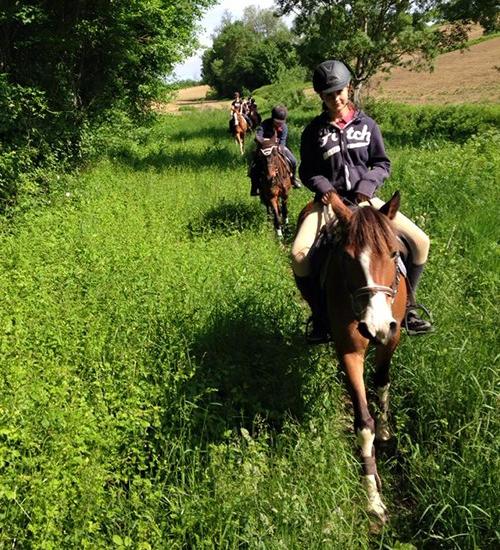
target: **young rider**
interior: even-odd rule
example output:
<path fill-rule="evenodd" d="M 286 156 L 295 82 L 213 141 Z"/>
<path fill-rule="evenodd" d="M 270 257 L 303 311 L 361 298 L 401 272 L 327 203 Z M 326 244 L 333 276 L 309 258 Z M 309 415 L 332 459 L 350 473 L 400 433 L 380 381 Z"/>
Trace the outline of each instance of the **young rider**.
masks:
<path fill-rule="evenodd" d="M 272 110 L 271 117 L 266 119 L 257 127 L 255 139 L 258 143 L 262 143 L 263 139 L 268 139 L 276 136 L 278 143 L 281 152 L 289 162 L 292 174 L 292 184 L 294 188 L 300 188 L 301 184 L 296 177 L 297 160 L 293 154 L 287 146 L 288 131 L 288 127 L 286 123 L 287 115 L 287 109 L 283 106 L 275 106 Z M 252 158 L 249 175 L 251 179 L 251 196 L 255 196 L 259 194 L 258 184 L 259 180 L 259 176 L 256 170 L 256 164 Z"/>
<path fill-rule="evenodd" d="M 231 133 L 237 123 L 236 112 L 244 117 L 246 121 L 248 126 L 251 127 L 252 123 L 246 112 L 246 104 L 245 100 L 241 97 L 239 92 L 235 92 L 233 100 L 230 107 L 230 114 L 229 129 Z"/>
<path fill-rule="evenodd" d="M 242 110 L 242 100 L 238 91 L 234 92 L 234 98 L 231 104 L 230 109 L 229 131 L 232 132 L 237 123 L 236 113 L 241 114 Z"/>
<path fill-rule="evenodd" d="M 330 340 L 328 323 L 323 311 L 319 285 L 310 272 L 309 252 L 321 228 L 325 223 L 322 200 L 328 192 L 335 191 L 347 200 L 362 206 L 371 205 L 379 209 L 384 203 L 373 195 L 390 174 L 390 162 L 386 154 L 380 129 L 373 119 L 357 108 L 349 99 L 351 73 L 343 63 L 337 60 L 329 60 L 318 65 L 313 74 L 313 87 L 323 101 L 324 111 L 311 121 L 304 130 L 301 139 L 301 162 L 299 173 L 304 184 L 316 194 L 313 208 L 300 227 L 292 247 L 292 267 L 299 290 L 312 309 L 312 331 L 306 336 L 309 343 L 321 343 Z M 427 259 L 430 244 L 427 235 L 399 211 L 393 221 L 397 231 L 405 237 L 411 249 L 411 261 L 407 267 L 407 276 L 414 296 Z M 432 330 L 431 324 L 419 316 L 415 306 L 409 305 L 405 321 L 409 334 L 422 334 Z"/>

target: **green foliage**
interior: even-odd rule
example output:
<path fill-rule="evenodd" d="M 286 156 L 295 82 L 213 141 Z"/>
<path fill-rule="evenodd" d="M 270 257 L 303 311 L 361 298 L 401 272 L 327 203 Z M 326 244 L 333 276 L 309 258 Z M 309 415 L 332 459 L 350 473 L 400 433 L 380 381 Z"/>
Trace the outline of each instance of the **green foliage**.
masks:
<path fill-rule="evenodd" d="M 249 91 L 269 83 L 278 81 L 281 74 L 287 69 L 292 69 L 298 65 L 290 31 L 273 16 L 271 10 L 258 10 L 254 8 L 249 8 L 244 13 L 243 20 L 233 22 L 229 19 L 223 21 L 211 47 L 204 52 L 202 74 L 204 82 L 213 87 L 221 97 L 231 96 L 236 91 Z"/>
<path fill-rule="evenodd" d="M 157 92 L 163 76 L 171 71 L 175 63 L 195 50 L 194 26 L 203 9 L 212 4 L 212 0 L 181 1 L 174 4 L 166 0 L 123 0 L 112 2 L 77 0 L 48 1 L 27 0 L 1 3 L 0 12 L 0 208 L 15 202 L 21 184 L 19 176 L 33 170 L 32 182 L 37 186 L 38 172 L 66 162 L 81 161 L 81 137 L 87 126 L 100 118 L 107 109 L 123 109 L 138 114 Z"/>
<path fill-rule="evenodd" d="M 328 0 L 278 0 L 280 12 L 286 14 L 293 13 L 297 15 L 294 21 L 295 32 L 302 38 L 298 47 L 302 62 L 311 69 L 326 59 L 341 59 L 352 68 L 356 102 L 362 84 L 379 71 L 389 72 L 393 66 L 402 66 L 418 69 L 429 68 L 436 55 L 445 47 L 449 48 L 451 43 L 463 43 L 466 39 L 466 34 L 430 28 L 427 24 L 433 17 L 434 2 L 415 3 L 408 0 L 383 1 L 363 0 L 337 0 L 332 2 Z"/>
<path fill-rule="evenodd" d="M 351 428 L 352 418 L 332 348 L 304 346 L 303 326 L 308 314 L 295 289 L 289 259 L 290 234 L 279 244 L 261 205 L 248 196 L 247 168 L 227 132 L 226 113 L 216 111 L 170 115 L 139 129 L 117 111 L 108 121 L 108 129 L 89 148 L 108 152 L 108 158 L 50 187 L 43 206 L 20 213 L 0 232 L 0 418 L 0 548 L 114 548 L 269 548 L 299 550 L 306 548 L 492 548 L 498 546 L 498 376 L 497 363 L 498 213 L 499 137 L 490 132 L 459 143 L 441 140 L 405 145 L 387 140 L 394 173 L 381 191 L 384 198 L 396 189 L 402 190 L 402 210 L 432 236 L 431 255 L 418 298 L 433 310 L 437 332 L 421 340 L 403 337 L 392 368 L 392 421 L 398 437 L 396 454 L 380 454 L 379 464 L 392 522 L 378 535 L 370 535 Z M 296 151 L 301 128 L 315 113 L 307 105 L 290 113 L 291 150 Z M 293 221 L 311 194 L 293 190 L 290 216 Z"/>
<path fill-rule="evenodd" d="M 76 133 L 69 123 L 72 119 L 70 114 L 62 113 L 53 113 L 49 108 L 46 94 L 34 87 L 29 87 L 11 83 L 7 74 L 0 74 L 0 211 L 15 203 L 20 193 L 33 192 L 37 186 L 44 187 L 42 166 L 47 172 L 57 167 L 59 170 L 63 168 L 65 159 L 75 152 L 74 138 Z M 52 132 L 47 133 L 47 126 L 51 126 Z"/>
<path fill-rule="evenodd" d="M 297 66 L 294 70 L 280 72 L 280 79 L 275 83 L 254 90 L 253 95 L 261 111 L 270 110 L 274 106 L 279 104 L 286 105 L 289 110 L 300 106 L 304 106 L 306 102 L 306 97 L 304 91 L 304 70 Z"/>
<path fill-rule="evenodd" d="M 403 144 L 417 144 L 429 142 L 430 140 L 441 139 L 463 142 L 474 136 L 497 130 L 500 126 L 500 105 L 474 105 L 470 104 L 442 106 L 428 105 L 424 107 L 390 103 L 379 101 L 372 101 L 366 104 L 364 110 L 380 124 L 385 138 L 394 143 Z"/>
<path fill-rule="evenodd" d="M 500 17 L 498 0 L 444 0 L 440 2 L 441 12 L 444 18 L 451 21 L 462 20 L 466 20 L 478 23 L 483 27 L 485 33 L 494 33 L 500 31 Z"/>

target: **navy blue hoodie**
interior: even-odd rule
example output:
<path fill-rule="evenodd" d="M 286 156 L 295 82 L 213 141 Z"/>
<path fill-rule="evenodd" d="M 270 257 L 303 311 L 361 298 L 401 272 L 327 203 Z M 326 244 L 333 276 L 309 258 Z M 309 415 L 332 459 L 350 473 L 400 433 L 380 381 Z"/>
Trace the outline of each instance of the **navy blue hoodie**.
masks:
<path fill-rule="evenodd" d="M 275 129 L 272 118 L 266 118 L 256 130 L 255 140 L 259 142 L 266 138 L 268 139 L 274 137 L 275 134 L 277 136 L 278 144 L 286 146 L 288 135 L 288 126 L 284 121 L 280 123 L 279 129 Z"/>
<path fill-rule="evenodd" d="M 329 121 L 329 113 L 325 111 L 310 122 L 303 131 L 301 138 L 301 163 L 299 169 L 300 178 L 307 187 L 316 193 L 315 199 L 319 200 L 322 195 L 333 188 L 343 196 L 352 197 L 358 192 L 371 198 L 390 174 L 390 161 L 386 155 L 382 136 L 378 125 L 362 111 L 357 111 L 352 119 L 342 129 Z"/>

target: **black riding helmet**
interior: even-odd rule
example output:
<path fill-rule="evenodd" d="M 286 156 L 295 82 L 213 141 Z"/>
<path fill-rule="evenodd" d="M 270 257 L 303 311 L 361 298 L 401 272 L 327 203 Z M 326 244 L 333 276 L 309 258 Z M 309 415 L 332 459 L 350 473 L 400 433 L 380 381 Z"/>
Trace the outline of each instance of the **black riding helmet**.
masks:
<path fill-rule="evenodd" d="M 276 121 L 280 122 L 284 122 L 286 120 L 287 116 L 287 111 L 286 107 L 282 106 L 275 106 L 272 110 L 271 114 L 271 118 Z"/>
<path fill-rule="evenodd" d="M 348 68 L 341 61 L 335 60 L 327 60 L 317 66 L 313 74 L 313 88 L 318 93 L 328 93 L 341 90 L 347 86 L 350 83 L 352 75 Z"/>

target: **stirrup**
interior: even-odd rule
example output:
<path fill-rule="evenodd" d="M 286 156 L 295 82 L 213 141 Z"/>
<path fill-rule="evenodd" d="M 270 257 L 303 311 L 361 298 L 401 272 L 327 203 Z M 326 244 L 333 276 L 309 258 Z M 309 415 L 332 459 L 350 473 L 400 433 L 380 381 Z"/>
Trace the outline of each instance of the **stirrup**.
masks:
<path fill-rule="evenodd" d="M 415 303 L 407 306 L 404 319 L 402 325 L 403 327 L 410 336 L 430 333 L 434 331 L 433 323 L 433 319 L 431 314 L 429 310 L 421 304 Z M 421 324 L 420 328 L 411 327 L 410 325 L 409 318 L 412 313 L 415 316 Z M 417 312 L 422 311 L 428 319 L 428 320 L 422 318 Z"/>

